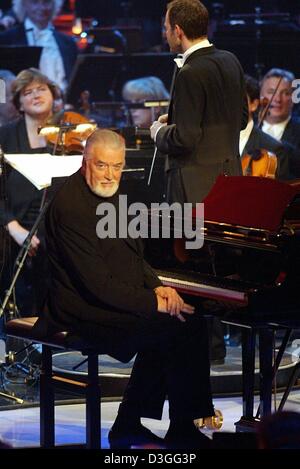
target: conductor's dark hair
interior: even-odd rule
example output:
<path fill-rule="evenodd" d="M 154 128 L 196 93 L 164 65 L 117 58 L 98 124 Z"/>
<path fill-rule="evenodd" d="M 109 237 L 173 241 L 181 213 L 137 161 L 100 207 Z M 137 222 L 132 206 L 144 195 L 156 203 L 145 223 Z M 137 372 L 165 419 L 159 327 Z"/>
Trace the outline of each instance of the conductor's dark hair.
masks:
<path fill-rule="evenodd" d="M 172 30 L 173 30 L 176 24 L 183 30 L 187 38 L 191 40 L 196 39 L 200 37 L 207 36 L 208 32 L 209 14 L 205 6 L 198 0 L 172 0 L 167 6 L 169 20 Z"/>

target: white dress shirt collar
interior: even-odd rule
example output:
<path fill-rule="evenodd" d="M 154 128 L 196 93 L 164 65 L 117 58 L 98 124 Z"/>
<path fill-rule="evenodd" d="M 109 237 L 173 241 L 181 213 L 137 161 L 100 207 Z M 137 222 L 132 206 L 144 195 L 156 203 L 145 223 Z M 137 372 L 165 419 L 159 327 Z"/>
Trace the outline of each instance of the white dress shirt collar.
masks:
<path fill-rule="evenodd" d="M 206 39 L 202 40 L 192 46 L 185 51 L 184 54 L 179 54 L 174 60 L 179 68 L 181 68 L 184 64 L 188 56 L 190 55 L 197 50 L 203 48 L 210 47 L 213 45 L 207 40 L 209 39 Z"/>
<path fill-rule="evenodd" d="M 39 29 L 30 19 L 26 18 L 24 22 L 24 25 L 28 43 L 29 46 L 37 46 L 42 47 L 42 51 L 39 64 L 39 68 L 41 72 L 53 81 L 64 91 L 67 86 L 66 75 L 63 60 L 63 58 L 54 35 L 54 28 L 50 22 L 47 27 L 43 29 Z"/>
<path fill-rule="evenodd" d="M 266 121 L 263 122 L 262 130 L 266 133 L 274 138 L 279 141 L 281 141 L 284 132 L 287 125 L 291 118 L 291 116 L 290 115 L 287 119 L 279 123 L 275 124 L 271 124 Z"/>
<path fill-rule="evenodd" d="M 249 139 L 254 126 L 254 122 L 252 118 L 248 123 L 245 129 L 244 129 L 240 132 L 239 149 L 240 155 L 242 156 L 244 150 Z"/>
<path fill-rule="evenodd" d="M 49 22 L 46 28 L 41 29 L 36 25 L 28 18 L 26 18 L 24 22 L 24 26 L 26 34 L 33 31 L 34 33 L 38 32 L 37 33 L 45 30 L 49 30 L 53 31 L 54 27 L 52 26 L 51 22 Z"/>

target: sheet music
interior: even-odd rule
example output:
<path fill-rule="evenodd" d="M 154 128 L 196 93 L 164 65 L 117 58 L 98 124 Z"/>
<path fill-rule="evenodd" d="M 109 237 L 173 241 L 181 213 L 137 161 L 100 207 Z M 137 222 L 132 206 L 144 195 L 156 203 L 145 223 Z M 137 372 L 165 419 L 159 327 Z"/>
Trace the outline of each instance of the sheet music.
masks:
<path fill-rule="evenodd" d="M 18 171 L 25 177 L 39 190 L 50 186 L 53 177 L 66 177 L 75 173 L 82 166 L 82 155 L 68 155 L 64 156 L 58 155 L 53 155 L 46 153 L 40 154 L 6 154 L 5 159 L 12 167 Z"/>

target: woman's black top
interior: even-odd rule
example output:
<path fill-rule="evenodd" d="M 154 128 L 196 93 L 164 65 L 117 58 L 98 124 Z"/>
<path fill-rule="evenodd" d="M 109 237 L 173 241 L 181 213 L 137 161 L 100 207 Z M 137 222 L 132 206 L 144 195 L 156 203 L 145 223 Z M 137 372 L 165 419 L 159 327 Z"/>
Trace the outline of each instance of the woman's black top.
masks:
<path fill-rule="evenodd" d="M 6 181 L 1 181 L 4 186 L 5 203 L 1 203 L 1 223 L 6 225 L 13 220 L 17 220 L 25 229 L 30 229 L 36 220 L 41 204 L 43 194 L 43 190 L 39 190 L 26 178 L 16 170 L 6 164 L 7 174 Z M 36 148 L 32 149 L 30 146 L 24 118 L 21 118 L 0 128 L 0 144 L 4 153 L 16 153 L 25 154 L 44 153 L 49 152 L 47 147 Z"/>

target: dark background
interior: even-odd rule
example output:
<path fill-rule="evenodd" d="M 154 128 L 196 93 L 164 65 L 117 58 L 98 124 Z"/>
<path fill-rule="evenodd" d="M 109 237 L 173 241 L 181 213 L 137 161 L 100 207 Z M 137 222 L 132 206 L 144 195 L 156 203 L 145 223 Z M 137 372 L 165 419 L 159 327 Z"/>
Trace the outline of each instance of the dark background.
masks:
<path fill-rule="evenodd" d="M 127 10 L 131 16 L 147 16 L 158 17 L 162 16 L 165 10 L 166 0 L 152 0 L 146 2 L 145 0 L 133 0 L 129 1 L 119 0 L 95 0 L 91 1 L 81 0 L 77 0 L 76 5 L 76 9 L 78 16 L 92 16 L 98 18 L 107 16 L 114 17 L 122 16 Z M 265 11 L 288 11 L 295 15 L 300 10 L 299 1 L 295 0 L 228 0 L 218 1 L 204 0 L 203 2 L 212 13 L 214 9 L 214 4 L 219 3 L 224 5 L 225 14 L 236 13 L 242 13 L 253 12 L 256 6 L 260 7 Z M 128 4 L 128 8 L 126 10 L 126 4 Z"/>
<path fill-rule="evenodd" d="M 296 76 L 300 77 L 300 2 L 288 0 L 247 0 L 239 1 L 235 0 L 213 1 L 204 1 L 210 12 L 210 20 L 209 38 L 217 47 L 231 51 L 238 57 L 246 73 L 254 76 L 259 79 L 272 67 L 280 67 L 293 71 Z M 97 61 L 86 59 L 77 68 L 78 74 L 73 81 L 69 94 L 72 103 L 80 88 L 82 82 L 88 80 L 93 100 L 106 100 L 113 89 L 115 99 L 120 99 L 121 86 L 127 79 L 151 74 L 159 76 L 169 89 L 172 73 L 167 71 L 168 66 L 172 67 L 172 60 L 162 58 L 161 67 L 157 65 L 156 54 L 168 52 L 168 45 L 163 42 L 161 31 L 162 20 L 165 12 L 166 0 L 154 0 L 146 2 L 142 0 L 132 0 L 128 2 L 121 0 L 95 0 L 91 2 L 78 0 L 76 6 L 78 16 L 91 16 L 98 19 L 100 25 L 116 24 L 118 28 L 123 26 L 128 27 L 134 25 L 136 17 L 141 19 L 142 36 L 139 42 L 134 40 L 132 45 L 128 36 L 129 47 L 123 59 L 99 57 Z M 130 55 L 146 51 L 154 54 L 153 60 L 153 68 L 151 69 L 151 59 L 139 57 L 137 65 L 133 67 Z M 95 75 L 102 78 L 102 86 L 92 80 Z M 261 7 L 262 18 L 257 17 L 255 7 Z M 92 64 L 93 73 L 88 73 Z M 289 13 L 284 18 L 281 13 Z M 242 15 L 237 18 L 230 15 Z M 124 35 L 128 34 L 125 28 Z M 111 71 L 111 83 L 109 77 Z M 235 21 L 240 19 L 244 22 Z"/>

